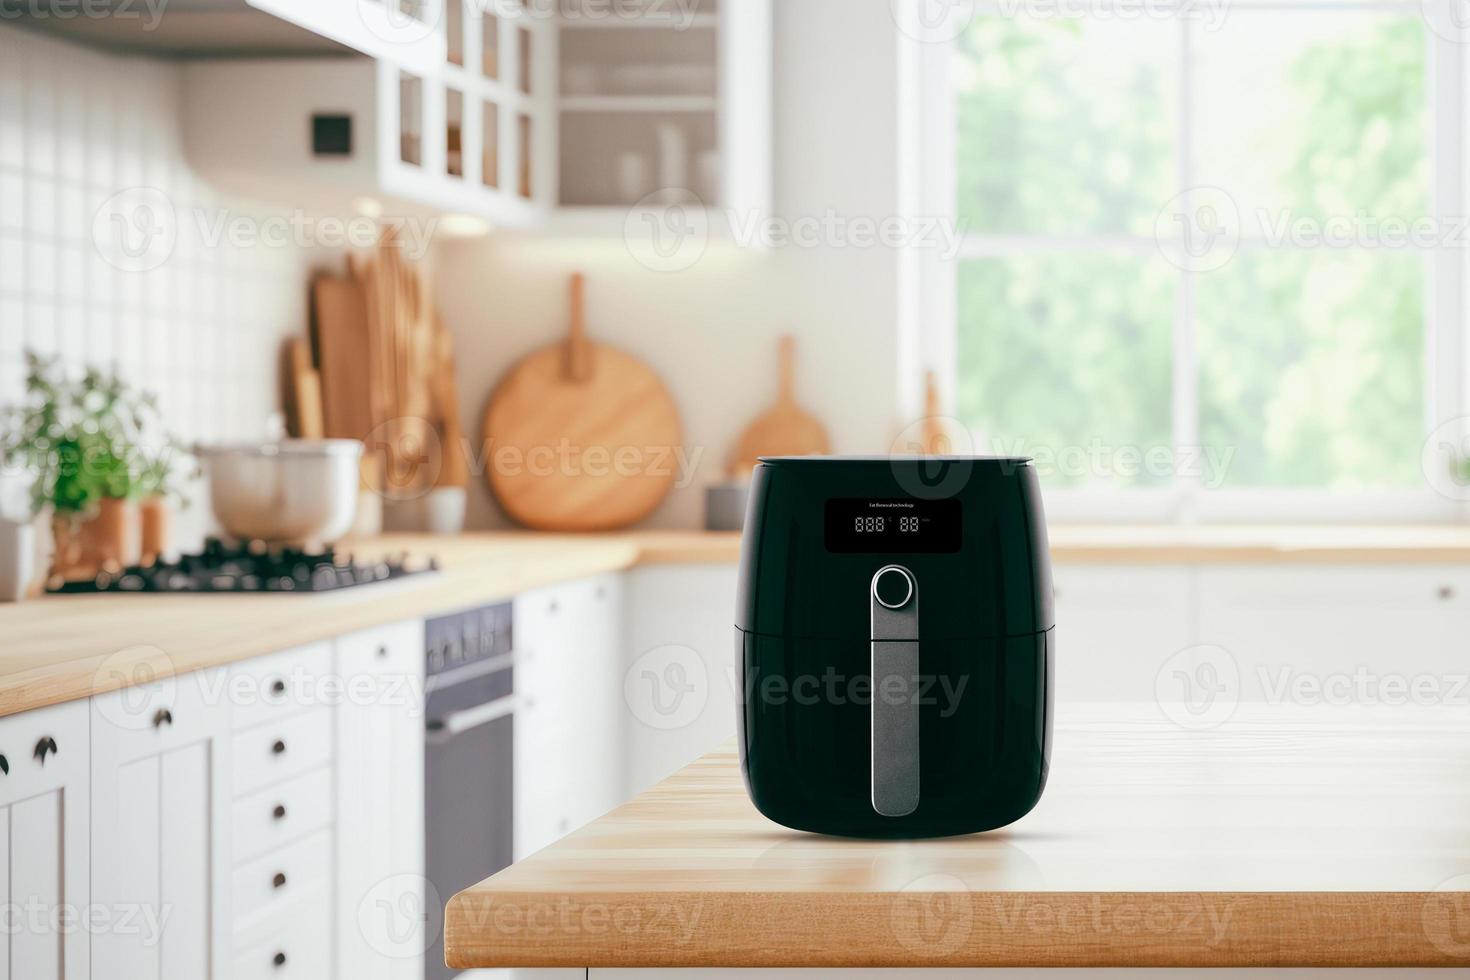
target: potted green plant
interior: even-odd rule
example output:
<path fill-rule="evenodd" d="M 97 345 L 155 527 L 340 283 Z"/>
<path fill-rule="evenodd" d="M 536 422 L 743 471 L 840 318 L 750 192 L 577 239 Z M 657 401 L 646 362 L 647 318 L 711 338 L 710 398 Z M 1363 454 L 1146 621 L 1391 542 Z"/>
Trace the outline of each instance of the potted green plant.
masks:
<path fill-rule="evenodd" d="M 135 392 L 115 375 L 89 368 L 79 375 L 63 370 L 55 361 L 28 354 L 25 394 L 20 404 L 8 407 L 0 417 L 0 451 L 7 466 L 21 468 L 31 476 L 30 498 L 33 515 L 49 510 L 56 547 L 52 573 L 89 573 L 99 568 L 136 562 L 139 558 L 139 501 L 158 507 L 172 490 L 173 463 L 179 454 L 178 443 L 164 433 L 154 396 Z M 155 532 L 155 553 L 164 549 Z"/>

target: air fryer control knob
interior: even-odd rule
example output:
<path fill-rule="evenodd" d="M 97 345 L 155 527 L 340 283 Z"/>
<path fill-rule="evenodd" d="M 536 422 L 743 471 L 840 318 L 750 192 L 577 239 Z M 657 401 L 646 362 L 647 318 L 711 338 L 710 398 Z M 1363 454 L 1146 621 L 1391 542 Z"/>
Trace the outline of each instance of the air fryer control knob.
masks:
<path fill-rule="evenodd" d="M 905 569 L 897 566 L 889 566 L 879 571 L 873 582 L 874 596 L 880 604 L 889 609 L 899 609 L 905 606 L 913 596 L 914 590 L 913 579 Z"/>

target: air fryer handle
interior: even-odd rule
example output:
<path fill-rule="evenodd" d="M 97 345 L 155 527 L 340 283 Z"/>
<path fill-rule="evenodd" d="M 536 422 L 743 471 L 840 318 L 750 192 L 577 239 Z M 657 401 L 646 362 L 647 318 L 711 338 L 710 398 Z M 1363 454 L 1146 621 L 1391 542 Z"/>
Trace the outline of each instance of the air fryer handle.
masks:
<path fill-rule="evenodd" d="M 871 688 L 870 712 L 871 732 L 870 759 L 871 799 L 874 810 L 883 816 L 898 817 L 914 812 L 919 803 L 919 637 L 917 583 L 911 571 L 901 565 L 888 565 L 877 570 L 870 583 L 870 666 Z"/>

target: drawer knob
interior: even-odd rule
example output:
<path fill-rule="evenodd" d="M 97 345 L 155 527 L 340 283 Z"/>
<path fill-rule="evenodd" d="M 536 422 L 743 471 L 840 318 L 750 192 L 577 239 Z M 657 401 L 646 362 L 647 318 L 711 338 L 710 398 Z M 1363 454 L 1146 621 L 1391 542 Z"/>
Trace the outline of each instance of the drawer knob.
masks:
<path fill-rule="evenodd" d="M 1453 586 L 1447 585 L 1441 585 L 1437 591 L 1438 598 L 1446 601 L 1454 598 L 1455 592 Z"/>
<path fill-rule="evenodd" d="M 380 644 L 377 649 L 377 655 L 380 659 L 388 657 L 388 649 L 385 644 Z"/>
<path fill-rule="evenodd" d="M 286 691 L 286 686 L 285 681 L 279 678 L 272 682 L 270 689 L 271 693 L 278 697 L 283 696 Z"/>
<path fill-rule="evenodd" d="M 283 805 L 276 805 L 273 810 L 273 818 L 278 821 L 284 819 L 287 813 L 286 807 Z"/>
<path fill-rule="evenodd" d="M 282 740 L 276 740 L 273 744 L 271 748 L 272 753 L 276 755 L 284 754 L 286 750 L 286 743 Z"/>
<path fill-rule="evenodd" d="M 273 966 L 277 968 L 283 967 L 287 963 L 287 958 L 285 952 L 277 952 L 272 959 Z"/>
<path fill-rule="evenodd" d="M 274 875 L 272 882 L 273 888 L 278 889 L 283 888 L 287 882 L 287 878 L 285 874 L 279 872 Z"/>
<path fill-rule="evenodd" d="M 40 739 L 37 744 L 34 751 L 34 756 L 43 766 L 48 754 L 58 754 L 58 749 L 56 741 L 51 736 L 47 736 Z"/>
<path fill-rule="evenodd" d="M 173 718 L 170 709 L 162 708 L 158 710 L 153 719 L 153 726 L 160 729 L 164 724 L 173 725 Z"/>

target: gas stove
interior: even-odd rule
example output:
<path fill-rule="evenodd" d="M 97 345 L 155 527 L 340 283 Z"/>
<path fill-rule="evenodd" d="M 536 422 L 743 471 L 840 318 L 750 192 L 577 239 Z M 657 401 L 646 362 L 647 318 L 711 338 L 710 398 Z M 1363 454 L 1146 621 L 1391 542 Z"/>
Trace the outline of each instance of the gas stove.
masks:
<path fill-rule="evenodd" d="M 438 569 L 436 559 L 413 563 L 406 553 L 369 560 L 333 551 L 309 552 L 294 547 L 268 546 L 258 541 L 235 546 L 212 538 L 207 541 L 201 553 L 150 565 L 105 569 L 89 580 L 48 582 L 49 593 L 320 593 L 398 579 Z"/>

